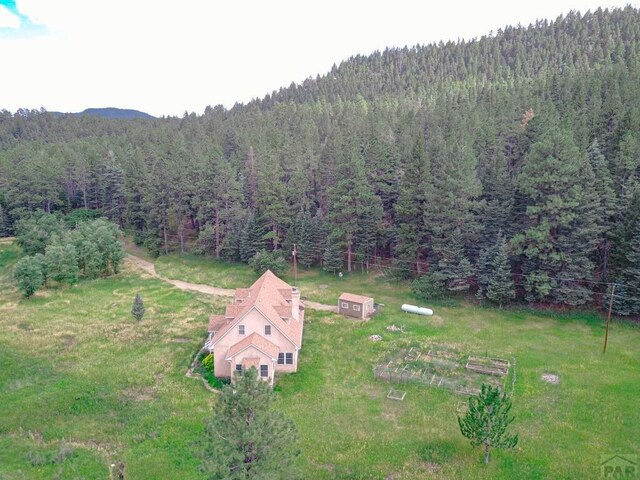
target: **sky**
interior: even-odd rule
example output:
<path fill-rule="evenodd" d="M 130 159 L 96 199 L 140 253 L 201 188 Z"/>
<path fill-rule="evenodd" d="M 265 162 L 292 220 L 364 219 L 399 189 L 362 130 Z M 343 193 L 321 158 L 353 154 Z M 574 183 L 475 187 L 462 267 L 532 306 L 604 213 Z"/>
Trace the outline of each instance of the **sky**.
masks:
<path fill-rule="evenodd" d="M 477 38 L 508 25 L 527 25 L 539 19 L 553 19 L 572 10 L 584 12 L 597 9 L 640 5 L 640 1 L 541 0 L 532 2 L 487 0 L 430 2 L 415 0 L 327 0 L 312 3 L 299 0 L 109 0 L 0 0 L 0 109 L 43 108 L 49 111 L 78 112 L 90 107 L 112 107 L 137 109 L 157 116 L 202 113 L 206 107 L 221 104 L 230 109 L 235 103 L 244 103 L 310 77 L 327 73 L 333 65 L 358 54 L 368 55 L 376 50 L 452 40 Z"/>

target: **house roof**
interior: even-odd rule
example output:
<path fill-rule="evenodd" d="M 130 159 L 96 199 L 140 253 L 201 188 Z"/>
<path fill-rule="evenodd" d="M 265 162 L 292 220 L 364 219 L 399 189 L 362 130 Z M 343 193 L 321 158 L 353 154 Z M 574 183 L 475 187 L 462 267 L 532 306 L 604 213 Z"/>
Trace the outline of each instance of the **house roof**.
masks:
<path fill-rule="evenodd" d="M 363 296 L 355 294 L 347 293 L 342 293 L 339 298 L 339 300 L 357 303 L 361 303 L 362 304 L 373 300 L 373 298 L 371 297 Z"/>
<path fill-rule="evenodd" d="M 233 318 L 237 317 L 237 315 L 243 311 L 244 307 L 241 305 L 227 305 L 224 316 L 229 319 L 229 318 Z"/>
<path fill-rule="evenodd" d="M 215 332 L 219 330 L 230 320 L 223 315 L 211 315 L 209 318 L 209 326 L 208 331 L 211 332 Z"/>
<path fill-rule="evenodd" d="M 279 347 L 257 333 L 254 332 L 239 342 L 231 346 L 227 354 L 227 359 L 230 359 L 242 351 L 250 347 L 254 347 L 268 355 L 273 359 L 278 358 Z"/>
<path fill-rule="evenodd" d="M 292 305 L 290 301 L 292 294 L 292 287 L 278 277 L 268 269 L 251 287 L 236 290 L 234 298 L 234 304 L 227 306 L 225 314 L 227 321 L 217 333 L 212 344 L 214 345 L 245 315 L 253 308 L 257 309 L 267 320 L 296 346 L 300 349 L 302 341 L 302 325 L 304 318 L 304 308 L 300 309 L 298 321 L 292 318 Z"/>

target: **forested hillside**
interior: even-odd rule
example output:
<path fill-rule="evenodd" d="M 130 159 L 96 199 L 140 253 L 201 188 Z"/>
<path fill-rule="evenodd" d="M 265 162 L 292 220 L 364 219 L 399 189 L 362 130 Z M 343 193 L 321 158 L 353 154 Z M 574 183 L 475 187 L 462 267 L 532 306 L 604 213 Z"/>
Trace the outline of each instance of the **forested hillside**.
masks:
<path fill-rule="evenodd" d="M 616 310 L 627 315 L 640 312 L 640 10 L 629 7 L 622 10 L 576 13 L 526 27 L 509 27 L 478 40 L 389 50 L 346 60 L 326 74 L 229 110 L 219 106 L 179 118 L 116 120 L 33 111 L 0 112 L 0 234 L 9 234 L 16 219 L 36 209 L 64 213 L 77 208 L 96 209 L 135 234 L 136 239 L 157 254 L 187 248 L 219 257 L 247 261 L 260 249 L 282 250 L 287 258 L 295 241 L 302 266 L 322 264 L 347 270 L 361 265 L 384 264 L 390 272 L 423 278 L 424 289 L 470 290 L 501 304 L 515 297 L 526 302 L 567 305 L 600 304 L 608 282 L 616 282 Z"/>

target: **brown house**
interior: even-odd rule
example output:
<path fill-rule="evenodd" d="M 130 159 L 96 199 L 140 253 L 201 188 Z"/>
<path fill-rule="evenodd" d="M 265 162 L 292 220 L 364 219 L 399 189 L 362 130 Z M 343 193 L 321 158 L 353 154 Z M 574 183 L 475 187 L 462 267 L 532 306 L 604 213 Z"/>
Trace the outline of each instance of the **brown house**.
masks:
<path fill-rule="evenodd" d="M 374 314 L 374 298 L 348 293 L 344 293 L 339 297 L 338 304 L 338 312 L 344 315 L 364 319 Z"/>
<path fill-rule="evenodd" d="M 209 322 L 209 337 L 204 347 L 214 354 L 214 373 L 216 377 L 230 377 L 233 371 L 242 371 L 253 366 L 257 369 L 260 377 L 273 385 L 274 372 L 297 372 L 298 352 L 301 348 L 304 318 L 304 307 L 300 301 L 300 292 L 296 287 L 292 287 L 268 270 L 251 287 L 237 289 L 232 303 L 226 307 L 225 315 L 211 315 Z"/>

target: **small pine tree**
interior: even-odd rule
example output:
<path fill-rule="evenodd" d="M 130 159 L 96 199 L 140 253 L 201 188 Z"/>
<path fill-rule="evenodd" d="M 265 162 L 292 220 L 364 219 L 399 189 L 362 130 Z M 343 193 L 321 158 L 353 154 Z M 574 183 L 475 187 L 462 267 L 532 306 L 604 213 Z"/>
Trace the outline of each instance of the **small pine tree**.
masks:
<path fill-rule="evenodd" d="M 495 254 L 492 256 L 491 269 L 491 273 L 488 280 L 486 295 L 488 299 L 496 303 L 501 307 L 503 303 L 513 300 L 515 297 L 515 289 L 507 253 L 507 244 L 505 238 L 500 235 L 497 240 L 494 250 Z"/>
<path fill-rule="evenodd" d="M 143 301 L 139 293 L 137 293 L 133 301 L 132 306 L 131 312 L 134 317 L 137 321 L 141 321 L 145 313 L 145 309 Z"/>
<path fill-rule="evenodd" d="M 458 422 L 462 435 L 470 440 L 472 446 L 485 445 L 485 451 L 484 462 L 488 464 L 490 448 L 514 448 L 518 442 L 518 434 L 512 435 L 506 433 L 507 428 L 515 418 L 508 416 L 512 405 L 506 394 L 500 394 L 499 388 L 483 383 L 479 397 L 470 397 L 468 401 L 468 409 L 464 417 L 458 417 Z"/>
<path fill-rule="evenodd" d="M 297 446 L 297 433 L 294 423 L 280 412 L 272 409 L 275 394 L 269 384 L 259 379 L 255 367 L 251 367 L 241 375 L 235 377 L 233 385 L 225 385 L 216 403 L 212 419 L 207 426 L 203 440 L 202 459 L 202 470 L 209 479 L 231 480 L 250 479 L 283 479 L 296 478 L 294 462 L 299 453 Z"/>

